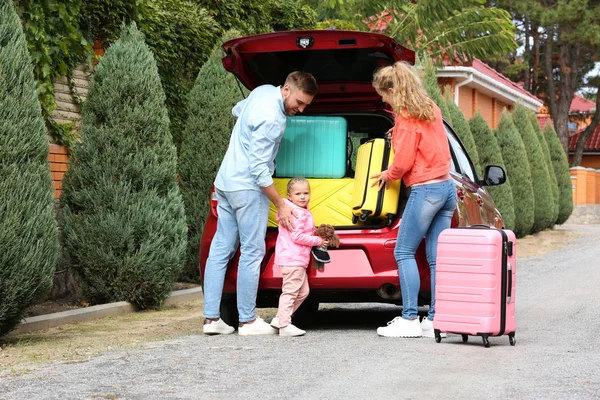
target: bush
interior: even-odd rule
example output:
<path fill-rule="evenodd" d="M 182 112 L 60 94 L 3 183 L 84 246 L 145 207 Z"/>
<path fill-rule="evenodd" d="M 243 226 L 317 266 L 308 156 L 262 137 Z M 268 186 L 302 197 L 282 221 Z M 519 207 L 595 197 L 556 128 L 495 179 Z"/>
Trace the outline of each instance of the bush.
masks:
<path fill-rule="evenodd" d="M 437 81 L 437 70 L 429 56 L 426 55 L 419 58 L 416 63 L 417 68 L 424 68 L 422 82 L 426 91 L 432 100 L 437 104 L 441 111 L 444 119 L 452 126 L 453 122 L 448 107 Z"/>
<path fill-rule="evenodd" d="M 513 199 L 515 218 L 515 226 L 514 231 L 517 237 L 522 237 L 530 233 L 534 222 L 534 199 L 530 168 L 524 144 L 519 133 L 512 120 L 511 114 L 505 110 L 502 114 L 499 124 L 495 131 L 495 136 L 499 145 L 505 165 L 507 177 L 510 177 L 510 183 Z"/>
<path fill-rule="evenodd" d="M 50 288 L 58 255 L 58 232 L 54 212 L 53 190 L 49 164 L 47 160 L 49 149 L 41 107 L 36 93 L 32 62 L 20 21 L 15 11 L 12 1 L 3 1 L 0 6 L 0 113 L 0 211 L 0 336 L 9 332 L 21 321 L 26 310 Z"/>
<path fill-rule="evenodd" d="M 210 191 L 223 157 L 227 149 L 230 137 L 235 121 L 231 111 L 235 104 L 243 98 L 234 76 L 224 70 L 221 60 L 223 53 L 219 42 L 198 74 L 195 85 L 190 94 L 188 104 L 189 115 L 184 133 L 184 138 L 180 151 L 179 167 L 181 191 L 185 202 L 188 227 L 188 265 L 185 270 L 185 275 L 189 278 L 199 277 L 198 260 L 199 243 L 206 218 L 209 211 Z M 237 37 L 241 34 L 236 31 L 229 31 L 221 42 Z"/>
<path fill-rule="evenodd" d="M 506 171 L 506 168 L 499 145 L 492 131 L 483 117 L 478 111 L 469 121 L 470 128 L 479 156 L 480 165 L 484 167 L 488 165 L 497 165 L 503 167 Z M 514 230 L 515 224 L 515 218 L 514 203 L 509 176 L 508 175 L 506 181 L 503 185 L 495 186 L 491 186 L 487 188 L 503 218 L 505 228 Z"/>
<path fill-rule="evenodd" d="M 550 178 L 542 150 L 528 115 L 528 112 L 523 105 L 517 104 L 513 112 L 513 121 L 523 140 L 528 158 L 530 167 L 534 198 L 534 223 L 531 233 L 535 233 L 548 228 L 554 224 L 553 213 L 553 204 L 552 191 L 550 185 Z"/>
<path fill-rule="evenodd" d="M 559 194 L 559 212 L 556 224 L 562 224 L 566 222 L 573 210 L 572 185 L 569 169 L 568 159 L 566 155 L 555 131 L 551 124 L 547 124 L 543 131 L 544 136 L 548 146 L 554 173 L 557 179 Z"/>
<path fill-rule="evenodd" d="M 297 30 L 303 30 L 314 29 L 317 21 L 317 12 L 308 6 L 299 4 L 295 1 L 287 0 L 271 2 L 271 9 L 269 13 L 271 20 L 271 26 L 274 31 Z"/>
<path fill-rule="evenodd" d="M 64 182 L 64 191 L 61 197 L 65 221 L 64 234 L 66 248 L 74 267 L 81 277 L 91 302 L 129 301 L 140 308 L 160 306 L 169 293 L 181 269 L 185 248 L 186 228 L 183 202 L 176 181 L 176 150 L 168 130 L 169 123 L 164 94 L 153 55 L 134 24 L 123 29 L 121 38 L 111 46 L 95 69 L 88 98 L 83 107 L 81 142 L 76 144 Z"/>
<path fill-rule="evenodd" d="M 316 23 L 315 29 L 322 30 L 330 29 L 334 28 L 338 30 L 360 31 L 360 30 L 353 22 L 337 19 L 330 19 L 322 21 Z"/>
<path fill-rule="evenodd" d="M 479 175 L 482 175 L 482 169 L 479 160 L 478 152 L 470 128 L 469 124 L 463 113 L 457 105 L 450 99 L 446 97 L 447 101 L 446 102 L 450 117 L 452 121 L 452 126 L 464 145 L 471 158 L 476 168 Z"/>
<path fill-rule="evenodd" d="M 537 138 L 540 143 L 550 180 L 550 185 L 553 201 L 552 206 L 552 223 L 550 227 L 554 226 L 558 218 L 559 212 L 559 192 L 556 174 L 555 173 L 553 167 L 548 145 L 540 127 L 540 126 L 535 113 L 529 112 L 528 114 L 533 128 Z"/>

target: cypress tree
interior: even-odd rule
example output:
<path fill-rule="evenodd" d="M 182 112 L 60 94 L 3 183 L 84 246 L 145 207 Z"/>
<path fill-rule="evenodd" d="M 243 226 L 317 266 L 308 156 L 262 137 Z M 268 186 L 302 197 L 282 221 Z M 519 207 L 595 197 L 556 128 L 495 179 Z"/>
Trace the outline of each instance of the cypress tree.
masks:
<path fill-rule="evenodd" d="M 557 179 L 559 194 L 559 212 L 556 224 L 562 224 L 566 222 L 573 210 L 572 185 L 569 169 L 568 160 L 552 124 L 547 124 L 543 131 L 544 136 L 548 146 L 554 173 Z"/>
<path fill-rule="evenodd" d="M 492 165 L 497 165 L 503 167 L 506 172 L 506 168 L 499 145 L 492 131 L 483 117 L 478 111 L 469 121 L 470 129 L 478 151 L 480 164 L 483 166 Z M 508 229 L 514 230 L 515 226 L 515 215 L 513 195 L 510 182 L 510 178 L 508 175 L 505 183 L 497 186 L 491 186 L 486 188 L 492 197 L 496 206 L 500 212 L 504 221 L 504 226 Z"/>
<path fill-rule="evenodd" d="M 502 114 L 499 124 L 495 131 L 495 135 L 501 150 L 503 160 L 505 164 L 507 177 L 510 177 L 510 184 L 514 202 L 515 224 L 514 231 L 517 237 L 522 237 L 530 233 L 534 222 L 534 199 L 530 168 L 525 147 L 519 133 L 512 120 L 511 114 L 505 110 Z"/>
<path fill-rule="evenodd" d="M 451 126 L 453 123 L 452 118 L 445 100 L 437 81 L 437 70 L 431 59 L 427 54 L 419 60 L 423 65 L 424 71 L 422 83 L 429 96 L 436 104 L 440 109 L 443 117 Z"/>
<path fill-rule="evenodd" d="M 517 104 L 513 112 L 513 121 L 523 140 L 527 154 L 530 166 L 534 198 L 534 223 L 531 233 L 535 233 L 548 228 L 552 226 L 555 220 L 553 220 L 553 201 L 550 183 L 550 178 L 542 150 L 528 115 L 528 112 L 523 105 Z"/>
<path fill-rule="evenodd" d="M 482 173 L 482 169 L 479 160 L 478 152 L 470 128 L 469 124 L 463 113 L 450 97 L 446 96 L 446 101 L 452 123 L 452 126 L 464 145 L 471 158 L 480 176 Z"/>
<path fill-rule="evenodd" d="M 221 61 L 223 54 L 221 43 L 241 35 L 238 31 L 230 31 L 215 46 L 210 57 L 201 68 L 188 100 L 188 116 L 179 158 L 180 186 L 186 208 L 188 228 L 188 264 L 184 272 L 186 279 L 199 277 L 198 264 L 199 244 L 210 203 L 210 191 L 223 157 L 227 149 L 230 137 L 235 121 L 230 110 L 243 98 L 233 74 L 226 72 Z"/>
<path fill-rule="evenodd" d="M 544 158 L 550 179 L 550 184 L 553 200 L 552 216 L 553 220 L 551 227 L 556 223 L 559 213 L 559 192 L 557 178 L 553 167 L 548 145 L 547 143 L 536 116 L 532 111 L 528 113 L 532 127 L 533 127 L 544 154 Z"/>
<path fill-rule="evenodd" d="M 154 57 L 134 23 L 123 29 L 120 39 L 111 46 L 95 69 L 88 98 L 83 107 L 81 142 L 76 144 L 64 182 L 64 191 L 61 197 L 65 216 L 64 232 L 66 248 L 75 268 L 85 284 L 87 294 L 92 302 L 117 301 L 128 301 L 141 308 L 160 306 L 171 291 L 173 284 L 181 269 L 185 250 L 186 226 L 183 202 L 176 181 L 176 151 L 169 132 L 169 120 L 163 91 Z"/>
<path fill-rule="evenodd" d="M 51 286 L 58 254 L 58 233 L 54 210 L 53 188 L 48 160 L 49 143 L 35 86 L 32 62 L 20 21 L 11 1 L 1 1 L 0 6 L 0 103 L 0 336 L 9 332 L 21 321 L 27 308 L 42 296 Z"/>

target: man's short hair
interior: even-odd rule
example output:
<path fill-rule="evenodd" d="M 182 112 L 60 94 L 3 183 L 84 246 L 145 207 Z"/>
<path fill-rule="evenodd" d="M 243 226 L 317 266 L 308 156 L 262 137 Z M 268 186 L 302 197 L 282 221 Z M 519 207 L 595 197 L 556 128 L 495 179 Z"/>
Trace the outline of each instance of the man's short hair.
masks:
<path fill-rule="evenodd" d="M 301 71 L 294 71 L 288 75 L 284 84 L 288 84 L 292 86 L 301 90 L 307 94 L 312 96 L 316 95 L 318 90 L 318 86 L 316 81 L 314 77 L 309 73 Z"/>

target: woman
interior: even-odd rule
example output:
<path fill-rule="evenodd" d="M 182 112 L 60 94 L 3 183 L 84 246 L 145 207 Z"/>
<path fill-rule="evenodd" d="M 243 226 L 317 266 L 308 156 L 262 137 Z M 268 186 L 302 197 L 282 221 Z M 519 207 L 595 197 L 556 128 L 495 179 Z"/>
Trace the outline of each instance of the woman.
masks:
<path fill-rule="evenodd" d="M 419 78 L 411 66 L 401 61 L 395 64 L 378 70 L 374 76 L 373 85 L 384 102 L 391 106 L 396 116 L 392 136 L 392 144 L 395 154 L 392 164 L 388 169 L 370 177 L 375 180 L 372 186 L 379 185 L 380 190 L 386 188 L 389 183 L 402 178 L 406 186 L 411 188 L 410 196 L 403 214 L 394 253 L 398 265 L 403 304 L 402 316 L 395 318 L 384 327 L 378 328 L 377 332 L 380 336 L 395 337 L 434 337 L 433 328 L 436 254 L 438 237 L 441 231 L 450 227 L 451 219 L 456 207 L 456 197 L 454 183 L 450 176 L 451 158 L 447 139 L 440 110 L 426 93 Z M 424 236 L 426 237 L 426 251 L 431 273 L 431 306 L 427 317 L 421 323 L 418 319 L 418 295 L 420 287 L 420 279 L 414 254 Z"/>

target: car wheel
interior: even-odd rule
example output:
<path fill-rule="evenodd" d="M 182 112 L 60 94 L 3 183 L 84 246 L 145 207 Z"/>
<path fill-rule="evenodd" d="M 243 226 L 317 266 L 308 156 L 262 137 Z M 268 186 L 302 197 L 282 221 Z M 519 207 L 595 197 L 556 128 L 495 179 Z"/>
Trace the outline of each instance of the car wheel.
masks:
<path fill-rule="evenodd" d="M 237 296 L 234 294 L 229 294 L 223 293 L 220 306 L 220 316 L 223 321 L 229 325 L 237 329 L 238 324 L 239 320 L 239 315 L 237 307 Z"/>

